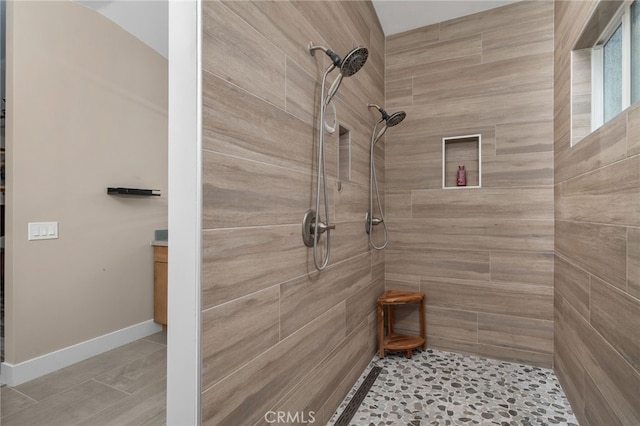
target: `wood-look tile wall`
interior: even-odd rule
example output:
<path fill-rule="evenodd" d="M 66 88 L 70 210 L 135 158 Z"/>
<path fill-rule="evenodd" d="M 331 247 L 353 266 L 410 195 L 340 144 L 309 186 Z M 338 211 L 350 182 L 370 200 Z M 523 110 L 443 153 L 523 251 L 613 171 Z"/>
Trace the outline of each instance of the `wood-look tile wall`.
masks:
<path fill-rule="evenodd" d="M 370 2 L 206 1 L 202 3 L 203 29 L 203 160 L 202 377 L 202 424 L 260 424 L 269 410 L 314 417 L 318 425 L 327 421 L 375 353 L 375 300 L 384 290 L 384 254 L 370 252 L 363 220 L 368 205 L 369 147 L 371 127 L 377 118 L 367 107 L 368 102 L 384 105 L 384 36 Z M 331 62 L 322 52 L 311 57 L 307 49 L 310 41 L 330 48 L 342 56 L 358 44 L 369 47 L 370 56 L 362 71 L 344 80 L 335 101 L 339 122 L 351 131 L 352 159 L 351 182 L 343 182 L 341 191 L 337 190 L 338 135 L 327 136 L 327 170 L 329 178 L 330 217 L 337 227 L 332 233 L 332 256 L 328 269 L 316 273 L 310 249 L 303 245 L 300 225 L 305 211 L 314 204 L 318 114 L 321 75 Z M 384 149 L 379 149 L 377 162 L 384 166 Z M 328 84 L 339 74 L 334 70 Z"/>
<path fill-rule="evenodd" d="M 585 136 L 575 146 L 570 146 L 571 110 L 570 106 L 572 81 L 570 62 L 571 51 L 592 13 L 602 14 L 600 9 L 610 7 L 611 3 L 568 1 L 557 1 L 555 9 L 555 221 L 555 345 L 554 362 L 560 380 L 581 425 L 640 425 L 640 326 L 640 293 L 638 285 L 640 277 L 640 149 L 640 105 L 636 104 L 596 131 Z M 602 19 L 594 19 L 594 26 L 603 25 Z M 574 71 L 574 78 L 580 78 L 580 70 Z"/>
<path fill-rule="evenodd" d="M 386 253 L 386 288 L 420 290 L 426 293 L 428 346 L 551 367 L 553 351 L 553 240 L 554 236 L 553 181 L 553 1 L 516 2 L 504 7 L 388 37 L 386 55 L 386 104 L 389 111 L 406 110 L 408 119 L 386 133 L 386 203 L 390 240 Z M 482 189 L 442 189 L 442 137 L 482 134 Z M 403 328 L 417 331 L 417 312 L 408 310 L 398 317 Z"/>

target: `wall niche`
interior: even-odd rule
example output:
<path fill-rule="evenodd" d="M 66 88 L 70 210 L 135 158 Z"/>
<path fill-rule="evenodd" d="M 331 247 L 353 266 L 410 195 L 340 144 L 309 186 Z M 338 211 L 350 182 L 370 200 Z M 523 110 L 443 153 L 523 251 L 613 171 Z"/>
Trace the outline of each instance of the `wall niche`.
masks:
<path fill-rule="evenodd" d="M 482 175 L 481 170 L 481 134 L 443 138 L 442 173 L 442 184 L 444 189 L 480 188 Z M 464 184 L 461 184 L 458 174 L 461 168 L 464 168 L 465 174 Z"/>

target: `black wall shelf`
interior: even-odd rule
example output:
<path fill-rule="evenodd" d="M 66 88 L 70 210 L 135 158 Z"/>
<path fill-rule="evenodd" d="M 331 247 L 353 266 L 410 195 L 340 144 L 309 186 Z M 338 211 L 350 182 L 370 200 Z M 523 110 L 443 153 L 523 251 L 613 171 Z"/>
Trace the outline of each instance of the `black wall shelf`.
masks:
<path fill-rule="evenodd" d="M 145 196 L 161 196 L 160 190 L 144 189 L 133 188 L 115 187 L 107 187 L 107 194 L 112 195 L 124 195 Z"/>

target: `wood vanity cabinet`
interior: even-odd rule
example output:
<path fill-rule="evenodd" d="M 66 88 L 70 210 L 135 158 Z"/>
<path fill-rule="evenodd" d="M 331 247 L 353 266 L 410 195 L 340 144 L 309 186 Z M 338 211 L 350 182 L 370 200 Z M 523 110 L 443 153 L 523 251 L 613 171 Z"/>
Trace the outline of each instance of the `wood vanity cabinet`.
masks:
<path fill-rule="evenodd" d="M 154 246 L 154 321 L 163 325 L 163 330 L 166 330 L 167 326 L 167 293 L 168 271 L 168 246 Z"/>

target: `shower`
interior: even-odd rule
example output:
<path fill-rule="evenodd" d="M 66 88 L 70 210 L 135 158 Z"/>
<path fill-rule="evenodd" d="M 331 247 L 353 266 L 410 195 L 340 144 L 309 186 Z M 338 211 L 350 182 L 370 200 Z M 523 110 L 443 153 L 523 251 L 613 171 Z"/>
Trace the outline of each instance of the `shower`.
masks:
<path fill-rule="evenodd" d="M 400 124 L 406 117 L 406 112 L 400 111 L 389 115 L 384 109 L 377 105 L 373 104 L 368 104 L 368 108 L 375 108 L 380 112 L 382 117 L 373 127 L 370 150 L 370 180 L 369 209 L 366 214 L 365 221 L 366 231 L 369 237 L 369 242 L 372 247 L 377 250 L 384 249 L 388 243 L 388 232 L 381 203 L 377 181 L 375 166 L 374 146 L 386 132 L 388 128 Z M 384 237 L 382 245 L 377 246 L 373 240 L 373 226 L 381 224 L 382 223 L 384 231 Z M 374 203 L 373 201 L 374 189 L 376 194 L 378 209 L 380 213 L 380 217 L 376 218 L 374 214 Z M 377 127 L 383 122 L 385 123 L 376 136 Z"/>
<path fill-rule="evenodd" d="M 335 228 L 335 224 L 330 224 L 327 192 L 324 136 L 326 123 L 325 118 L 326 109 L 337 91 L 344 77 L 350 77 L 360 70 L 368 58 L 368 50 L 364 47 L 357 47 L 348 52 L 343 59 L 330 49 L 310 43 L 308 47 L 310 54 L 314 56 L 316 50 L 321 50 L 331 59 L 332 63 L 325 71 L 322 78 L 319 127 L 317 182 L 315 202 L 315 209 L 309 209 L 304 216 L 302 226 L 303 240 L 306 246 L 313 247 L 313 257 L 315 268 L 321 271 L 327 267 L 330 255 L 330 231 Z M 340 74 L 334 80 L 325 97 L 325 87 L 328 74 L 338 67 Z M 318 239 L 323 232 L 327 233 L 325 253 L 318 258 Z M 324 200 L 324 214 L 325 222 L 322 221 L 320 213 L 320 203 L 321 187 Z"/>
<path fill-rule="evenodd" d="M 332 65 L 328 68 L 323 77 L 323 83 L 324 83 L 328 74 L 336 67 L 340 69 L 340 73 L 336 79 L 332 84 L 329 90 L 326 99 L 322 102 L 325 106 L 329 104 L 333 97 L 336 93 L 342 81 L 343 77 L 350 77 L 360 70 L 365 63 L 368 57 L 368 50 L 364 47 L 357 47 L 353 49 L 342 59 L 331 50 L 321 46 L 316 46 L 310 43 L 309 48 L 311 55 L 315 55 L 315 50 L 322 50 L 332 61 Z"/>

